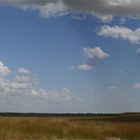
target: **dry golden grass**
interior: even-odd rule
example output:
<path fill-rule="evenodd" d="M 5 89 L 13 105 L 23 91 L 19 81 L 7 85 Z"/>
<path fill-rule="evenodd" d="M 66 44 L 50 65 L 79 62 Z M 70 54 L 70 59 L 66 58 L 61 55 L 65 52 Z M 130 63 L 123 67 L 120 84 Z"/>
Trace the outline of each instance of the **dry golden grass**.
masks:
<path fill-rule="evenodd" d="M 126 122 L 104 121 L 104 119 L 98 121 L 93 117 L 89 118 L 75 117 L 58 117 L 60 118 L 54 117 L 23 117 L 0 117 L 0 140 L 60 140 L 58 139 L 65 140 L 140 140 L 140 123 L 138 122 Z"/>

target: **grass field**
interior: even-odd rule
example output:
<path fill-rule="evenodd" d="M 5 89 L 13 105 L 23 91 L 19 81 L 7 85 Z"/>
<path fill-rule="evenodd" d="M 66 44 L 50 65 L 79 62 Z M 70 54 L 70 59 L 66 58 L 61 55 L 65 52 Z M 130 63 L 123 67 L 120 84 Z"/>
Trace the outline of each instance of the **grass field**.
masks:
<path fill-rule="evenodd" d="M 60 140 L 58 139 L 65 140 L 140 140 L 140 115 L 118 115 L 116 116 L 106 116 L 82 117 L 73 117 L 75 116 L 69 117 L 0 117 L 0 140 Z"/>

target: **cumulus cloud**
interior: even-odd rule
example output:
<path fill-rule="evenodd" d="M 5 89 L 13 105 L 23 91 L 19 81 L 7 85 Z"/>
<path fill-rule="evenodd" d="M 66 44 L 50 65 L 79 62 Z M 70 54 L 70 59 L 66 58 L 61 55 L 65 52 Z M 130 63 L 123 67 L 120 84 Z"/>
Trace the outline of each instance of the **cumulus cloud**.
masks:
<path fill-rule="evenodd" d="M 91 71 L 93 69 L 93 65 L 92 65 L 86 63 L 78 65 L 78 69 L 80 70 Z"/>
<path fill-rule="evenodd" d="M 35 89 L 31 89 L 31 92 L 30 92 L 33 97 L 36 98 L 50 101 L 62 103 L 60 102 L 70 102 L 68 103 L 73 102 L 82 102 L 83 100 L 79 97 L 73 94 L 72 93 L 70 89 L 66 88 L 63 89 L 59 91 L 60 90 L 57 90 L 47 91 L 43 89 L 39 89 L 37 90 Z"/>
<path fill-rule="evenodd" d="M 24 68 L 19 68 L 18 71 L 17 76 L 16 74 L 14 78 L 11 71 L 11 73 L 12 79 L 8 78 L 7 77 L 6 75 L 10 73 L 10 71 L 8 67 L 6 66 L 0 61 L 0 95 L 11 96 L 25 97 L 33 99 L 46 100 L 50 102 L 73 102 L 81 102 L 82 100 L 81 98 L 73 94 L 70 89 L 66 88 L 63 89 L 59 91 L 60 90 L 55 90 L 49 91 L 42 88 L 38 87 L 38 85 L 36 85 L 36 79 L 34 79 L 31 75 L 31 71 L 28 70 Z"/>
<path fill-rule="evenodd" d="M 78 70 L 89 71 L 93 70 L 94 66 L 92 64 L 84 63 L 82 64 L 80 64 L 76 66 L 72 66 L 68 69 L 73 70 Z"/>
<path fill-rule="evenodd" d="M 22 83 L 24 83 L 30 81 L 32 78 L 29 76 L 19 75 L 18 74 L 15 78 L 17 82 Z"/>
<path fill-rule="evenodd" d="M 133 86 L 134 89 L 139 90 L 140 90 L 140 83 L 135 83 Z"/>
<path fill-rule="evenodd" d="M 81 13 L 98 14 L 106 16 L 107 15 L 131 16 L 139 16 L 140 14 L 140 1 L 138 0 L 0 0 L 0 3 L 19 7 L 26 10 L 30 9 L 34 10 L 38 10 L 41 14 L 45 16 L 60 15 L 66 14 L 68 12 L 72 12 L 77 13 L 75 12 Z"/>
<path fill-rule="evenodd" d="M 0 0 L 0 4 L 13 6 L 21 8 L 24 10 L 36 10 L 40 12 L 40 14 L 46 17 L 53 16 L 58 16 L 65 15 L 67 13 L 67 9 L 65 4 L 64 4 L 63 0 L 40 0 L 42 1 L 38 0 L 11 0 L 13 1 L 9 0 Z"/>
<path fill-rule="evenodd" d="M 113 20 L 113 16 L 111 15 L 105 15 L 99 14 L 95 14 L 95 16 L 103 22 L 105 23 L 109 23 Z"/>
<path fill-rule="evenodd" d="M 18 71 L 18 73 L 23 74 L 30 74 L 31 72 L 27 69 L 23 68 L 19 68 Z"/>
<path fill-rule="evenodd" d="M 109 54 L 105 52 L 99 47 L 94 47 L 96 48 L 85 48 L 83 49 L 84 53 L 88 59 L 89 58 L 93 59 L 96 58 L 103 59 L 110 56 L 109 55 Z"/>
<path fill-rule="evenodd" d="M 73 18 L 71 19 L 79 20 L 80 21 L 85 19 L 85 16 L 75 15 L 70 16 Z"/>
<path fill-rule="evenodd" d="M 8 83 L 1 77 L 0 78 L 0 93 L 3 92 L 1 93 L 6 92 L 7 92 L 8 89 L 7 88 Z"/>
<path fill-rule="evenodd" d="M 8 75 L 10 73 L 10 69 L 6 66 L 4 65 L 2 61 L 0 61 L 0 75 Z"/>
<path fill-rule="evenodd" d="M 128 40 L 130 43 L 134 44 L 136 44 L 140 43 L 140 28 L 138 28 L 134 30 L 129 29 L 129 28 L 121 26 L 116 26 L 112 27 L 108 26 L 102 26 L 98 31 L 98 35 L 106 37 L 110 37 L 115 39 L 119 39 Z"/>
<path fill-rule="evenodd" d="M 109 57 L 109 54 L 102 50 L 101 47 L 89 48 L 85 47 L 84 49 L 83 47 L 83 52 L 86 57 L 87 61 L 86 63 L 80 64 L 76 66 L 72 66 L 71 65 L 70 70 L 80 69 L 79 70 L 89 71 L 93 70 L 94 66 L 97 65 L 97 61 L 96 63 L 97 60 L 101 60 L 106 58 Z"/>

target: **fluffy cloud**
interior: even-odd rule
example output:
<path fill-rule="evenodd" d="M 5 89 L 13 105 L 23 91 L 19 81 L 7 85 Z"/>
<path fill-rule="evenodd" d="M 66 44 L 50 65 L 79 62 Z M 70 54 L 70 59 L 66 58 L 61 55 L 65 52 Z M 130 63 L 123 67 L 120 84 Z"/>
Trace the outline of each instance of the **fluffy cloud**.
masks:
<path fill-rule="evenodd" d="M 92 65 L 86 63 L 78 65 L 78 69 L 80 70 L 91 71 L 93 69 L 93 65 Z"/>
<path fill-rule="evenodd" d="M 21 8 L 24 10 L 36 10 L 40 12 L 40 14 L 46 17 L 53 16 L 60 16 L 66 14 L 68 9 L 66 7 L 63 1 L 61 0 L 42 0 L 44 1 L 40 0 L 42 1 L 38 0 L 12 0 L 14 1 L 8 0 L 0 0 L 0 3 L 4 5 L 9 5 Z"/>
<path fill-rule="evenodd" d="M 89 71 L 93 70 L 94 66 L 92 64 L 84 63 L 82 64 L 80 64 L 76 66 L 72 66 L 68 69 L 73 70 L 78 70 Z"/>
<path fill-rule="evenodd" d="M 103 26 L 99 29 L 98 34 L 98 35 L 106 37 L 110 37 L 115 39 L 119 39 L 128 40 L 130 43 L 135 44 L 136 44 L 140 43 L 140 28 L 135 29 L 137 30 L 132 30 L 126 27 L 118 26 L 111 27 L 109 26 Z"/>
<path fill-rule="evenodd" d="M 29 74 L 32 73 L 28 70 L 24 68 L 19 68 L 18 71 L 18 73 L 23 74 Z"/>
<path fill-rule="evenodd" d="M 8 89 L 7 88 L 8 83 L 1 77 L 0 78 L 0 93 L 7 92 Z"/>
<path fill-rule="evenodd" d="M 27 9 L 38 10 L 41 14 L 45 16 L 56 15 L 62 15 L 67 13 L 68 12 L 73 12 L 88 13 L 93 14 L 91 13 L 103 15 L 105 16 L 108 15 L 131 16 L 139 16 L 140 14 L 140 1 L 138 0 L 0 0 L 0 3 L 19 7 L 23 9 Z"/>
<path fill-rule="evenodd" d="M 89 48 L 85 48 L 87 47 L 83 48 L 83 52 L 86 57 L 86 58 L 88 61 L 86 63 L 80 64 L 76 66 L 72 66 L 71 65 L 70 70 L 80 69 L 79 70 L 89 71 L 93 70 L 94 66 L 97 65 L 97 61 L 96 64 L 94 61 L 100 60 L 105 58 L 109 57 L 109 54 L 105 52 L 100 48 L 102 47 Z"/>
<path fill-rule="evenodd" d="M 109 23 L 113 20 L 113 16 L 111 15 L 105 15 L 99 14 L 95 14 L 95 16 L 103 22 L 105 23 Z"/>
<path fill-rule="evenodd" d="M 99 47 L 94 47 L 96 48 L 85 48 L 83 49 L 84 53 L 88 59 L 89 58 L 93 59 L 96 58 L 103 59 L 110 56 L 109 55 L 109 54 L 105 52 Z"/>
<path fill-rule="evenodd" d="M 51 91 L 47 91 L 43 89 L 39 89 L 37 90 L 35 89 L 31 89 L 30 93 L 32 97 L 36 98 L 50 101 L 62 103 L 60 102 L 82 102 L 83 100 L 79 97 L 75 95 L 73 95 L 70 89 L 66 88 L 62 89 L 61 91 L 55 90 Z"/>
<path fill-rule="evenodd" d="M 0 61 L 0 75 L 8 75 L 10 73 L 10 69 L 6 66 L 3 64 L 4 63 Z"/>
<path fill-rule="evenodd" d="M 22 83 L 24 83 L 30 81 L 32 78 L 29 76 L 19 75 L 18 74 L 15 78 L 17 82 Z"/>
<path fill-rule="evenodd" d="M 36 80 L 30 75 L 31 73 L 30 71 L 24 68 L 19 68 L 17 75 L 14 78 L 11 71 L 11 73 L 12 79 L 7 78 L 7 76 L 4 76 L 10 73 L 10 71 L 8 67 L 7 67 L 0 61 L 1 62 L 0 65 L 0 95 L 11 96 L 25 97 L 33 99 L 46 100 L 50 101 L 51 102 L 60 102 L 58 103 L 65 102 L 81 102 L 82 100 L 81 98 L 73 94 L 72 93 L 70 89 L 66 88 L 65 88 L 61 90 L 60 91 L 56 90 L 49 91 L 42 88 L 39 88 L 36 84 Z"/>
<path fill-rule="evenodd" d="M 140 83 L 135 83 L 133 86 L 134 89 L 140 90 Z"/>

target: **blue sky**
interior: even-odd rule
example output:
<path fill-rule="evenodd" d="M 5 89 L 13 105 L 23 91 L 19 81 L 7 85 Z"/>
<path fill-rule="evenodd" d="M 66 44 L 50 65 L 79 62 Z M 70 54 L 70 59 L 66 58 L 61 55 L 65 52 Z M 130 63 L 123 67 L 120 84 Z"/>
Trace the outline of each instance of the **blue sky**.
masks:
<path fill-rule="evenodd" d="M 59 113 L 72 112 L 89 112 L 93 113 L 108 112 L 119 112 L 140 111 L 139 107 L 140 91 L 140 78 L 139 74 L 140 68 L 140 51 L 139 47 L 140 43 L 140 20 L 138 16 L 139 11 L 128 12 L 131 5 L 136 9 L 139 1 L 126 1 L 122 3 L 118 0 L 110 0 L 105 2 L 111 10 L 111 5 L 108 5 L 112 2 L 119 5 L 120 13 L 105 9 L 102 5 L 98 4 L 99 9 L 90 6 L 90 1 L 84 6 L 82 5 L 82 1 L 79 1 L 79 7 L 65 1 L 59 3 L 59 0 L 55 2 L 50 2 L 44 1 L 43 6 L 41 3 L 37 2 L 21 0 L 21 3 L 16 0 L 12 2 L 8 1 L 0 1 L 1 6 L 0 9 L 0 97 L 0 111 L 8 112 L 54 112 Z M 125 7 L 127 11 L 122 11 L 123 7 Z M 65 6 L 71 8 L 66 10 Z M 102 8 L 106 13 L 102 13 Z M 94 5 L 96 1 L 92 1 Z M 100 0 L 101 4 L 104 1 Z"/>

